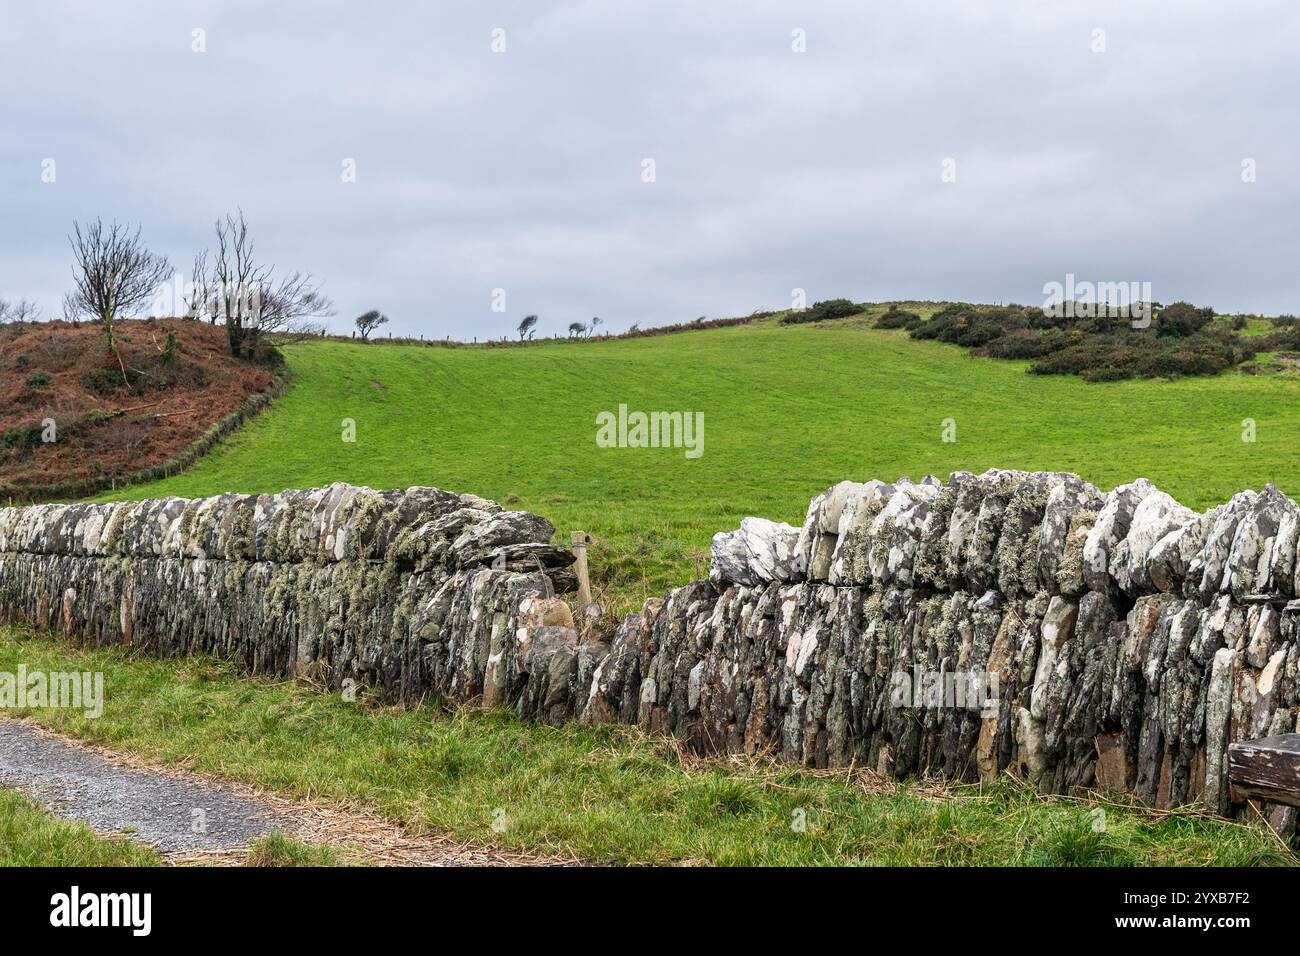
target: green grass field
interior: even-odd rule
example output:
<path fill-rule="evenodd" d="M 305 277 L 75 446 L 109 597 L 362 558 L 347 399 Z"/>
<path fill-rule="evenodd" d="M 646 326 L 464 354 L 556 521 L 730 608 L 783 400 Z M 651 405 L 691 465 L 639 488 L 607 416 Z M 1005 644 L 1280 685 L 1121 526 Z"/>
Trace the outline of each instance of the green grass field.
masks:
<path fill-rule="evenodd" d="M 39 724 L 159 763 L 170 764 L 284 793 L 367 808 L 410 825 L 505 848 L 623 863 L 753 865 L 1294 865 L 1296 860 L 1263 825 L 1224 821 L 1191 811 L 1157 812 L 1086 799 L 1045 798 L 1010 780 L 990 786 L 941 789 L 923 782 L 897 783 L 843 770 L 815 772 L 754 759 L 723 762 L 683 758 L 669 742 L 627 727 L 540 726 L 517 721 L 511 712 L 366 706 L 295 683 L 242 677 L 231 664 L 201 658 L 174 660 L 134 657 L 124 648 L 83 649 L 22 630 L 0 628 L 0 670 L 14 670 L 20 661 L 41 670 L 93 670 L 105 674 L 105 710 L 96 720 L 76 710 L 41 709 L 21 713 Z M 273 837 L 253 849 L 250 865 L 338 864 L 334 854 Z M 115 862 L 121 848 L 86 846 L 87 831 L 69 835 L 59 823 L 57 862 Z M 45 860 L 27 838 L 0 860 Z M 12 828 L 0 799 L 0 845 Z M 29 830 L 41 823 L 27 807 L 20 824 Z"/>
<path fill-rule="evenodd" d="M 117 498 L 272 491 L 342 480 L 382 488 L 426 484 L 487 496 L 550 517 L 562 534 L 580 528 L 596 535 L 592 558 L 597 583 L 620 611 L 706 571 L 709 538 L 751 514 L 800 523 L 809 498 L 834 482 L 999 467 L 1074 471 L 1105 488 L 1144 475 L 1191 507 L 1207 508 L 1246 488 L 1273 482 L 1289 493 L 1300 493 L 1300 381 L 1288 376 L 1252 376 L 1233 371 L 1214 378 L 1089 384 L 1073 377 L 1028 375 L 1024 364 L 974 358 L 955 346 L 910 340 L 903 332 L 874 330 L 868 318 L 782 327 L 772 318 L 746 326 L 629 340 L 539 343 L 527 348 L 457 348 L 320 342 L 295 345 L 286 351 L 296 381 L 289 394 L 185 475 L 117 492 Z M 705 412 L 704 455 L 689 461 L 681 449 L 598 448 L 595 415 L 622 404 L 634 410 Z M 342 442 L 343 419 L 356 420 L 356 444 Z M 955 420 L 957 442 L 942 442 L 943 420 Z M 1255 420 L 1257 441 L 1242 442 L 1243 420 Z"/>

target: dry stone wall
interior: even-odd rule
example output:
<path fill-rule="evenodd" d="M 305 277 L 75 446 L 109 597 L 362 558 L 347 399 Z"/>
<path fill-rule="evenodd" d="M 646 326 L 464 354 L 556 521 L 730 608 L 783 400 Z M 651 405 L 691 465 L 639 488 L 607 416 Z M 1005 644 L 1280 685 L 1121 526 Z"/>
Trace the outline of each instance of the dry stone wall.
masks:
<path fill-rule="evenodd" d="M 802 529 L 748 518 L 737 531 L 714 536 L 711 582 L 682 589 L 619 629 L 610 659 L 597 675 L 585 716 L 631 720 L 676 733 L 709 750 L 775 751 L 787 759 L 817 766 L 866 765 L 897 775 L 937 773 L 969 780 L 990 779 L 1008 770 L 1051 792 L 1091 785 L 1130 792 L 1161 807 L 1200 801 L 1227 813 L 1226 748 L 1231 741 L 1300 730 L 1300 575 L 1296 559 L 1298 507 L 1270 485 L 1198 515 L 1142 479 L 1104 493 L 1073 475 L 992 470 L 981 475 L 954 473 L 948 481 L 840 483 L 812 500 Z M 1279 829 L 1294 829 L 1293 809 L 1269 808 Z M 952 693 L 952 684 L 981 689 L 973 706 Z"/>
<path fill-rule="evenodd" d="M 387 698 L 411 701 L 435 694 L 463 700 L 488 693 L 484 674 L 513 667 L 517 646 L 512 628 L 526 620 L 533 601 L 574 585 L 569 551 L 549 544 L 554 528 L 541 516 L 504 510 L 493 501 L 426 488 L 381 492 L 338 484 L 326 488 L 266 495 L 228 495 L 194 500 L 174 498 L 110 504 L 44 505 L 0 510 L 0 620 L 24 621 L 87 637 L 99 644 L 126 643 L 164 656 L 204 653 L 239 662 L 256 674 L 309 677 L 336 689 L 349 680 L 374 687 Z M 513 672 L 506 680 L 505 696 L 516 694 Z"/>
<path fill-rule="evenodd" d="M 1161 807 L 1200 801 L 1225 814 L 1233 809 L 1225 778 L 1228 742 L 1300 729 L 1300 573 L 1295 556 L 1300 509 L 1274 488 L 1243 493 L 1204 514 L 1190 511 L 1143 479 L 1105 493 L 1070 474 L 992 471 L 913 481 L 840 483 L 813 499 L 801 528 L 752 517 L 713 539 L 711 578 L 678 588 L 616 624 L 591 604 L 572 610 L 556 593 L 572 589 L 571 555 L 550 543 L 554 528 L 544 519 L 472 497 L 422 487 L 387 493 L 346 486 L 270 495 L 0 509 L 0 615 L 166 654 L 208 653 L 241 662 L 253 672 L 310 676 L 335 688 L 352 678 L 399 700 L 481 701 L 541 721 L 623 722 L 678 736 L 701 753 L 765 752 L 817 767 L 856 764 L 900 776 L 935 773 L 973 781 L 1011 772 L 1050 792 L 1090 785 L 1129 792 Z M 1293 810 L 1266 807 L 1279 830 L 1294 830 Z"/>

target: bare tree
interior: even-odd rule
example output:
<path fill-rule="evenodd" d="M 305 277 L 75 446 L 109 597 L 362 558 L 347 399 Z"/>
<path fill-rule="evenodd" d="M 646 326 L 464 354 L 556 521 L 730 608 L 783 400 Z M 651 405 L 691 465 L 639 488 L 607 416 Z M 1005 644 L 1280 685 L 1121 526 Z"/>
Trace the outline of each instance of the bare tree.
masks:
<path fill-rule="evenodd" d="M 540 318 L 534 314 L 525 317 L 519 324 L 517 328 L 521 342 L 526 338 L 531 339 L 535 333 L 535 329 Z"/>
<path fill-rule="evenodd" d="M 211 324 L 215 324 L 220 310 L 217 294 L 208 264 L 208 253 L 205 249 L 194 257 L 191 273 L 189 296 L 186 305 L 186 319 L 207 319 Z"/>
<path fill-rule="evenodd" d="M 39 306 L 30 300 L 21 299 L 14 303 L 0 298 L 0 324 L 12 323 L 20 324 L 37 320 L 41 313 Z"/>
<path fill-rule="evenodd" d="M 228 214 L 216 223 L 217 243 L 212 273 L 217 311 L 226 326 L 231 355 L 254 358 L 265 336 L 288 334 L 295 337 L 319 334 L 322 326 L 309 320 L 333 315 L 332 304 L 309 274 L 295 272 L 276 282 L 274 265 L 256 263 L 253 241 L 241 209 L 235 214 Z"/>
<path fill-rule="evenodd" d="M 587 334 L 590 335 L 594 333 L 597 326 L 602 325 L 602 320 L 598 317 L 594 317 L 591 321 L 589 329 Z"/>
<path fill-rule="evenodd" d="M 61 305 L 62 319 L 67 322 L 78 328 L 80 327 L 82 316 L 79 312 L 76 303 L 76 297 L 73 293 L 69 292 L 63 295 Z"/>
<path fill-rule="evenodd" d="M 257 356 L 264 338 L 273 336 L 278 340 L 298 340 L 319 335 L 324 330 L 324 323 L 312 320 L 325 318 L 334 314 L 333 302 L 321 293 L 319 285 L 310 274 L 294 272 L 275 282 L 272 267 L 266 270 L 266 277 L 254 293 L 253 307 L 245 317 L 243 330 L 244 350 L 247 358 L 252 359 Z"/>
<path fill-rule="evenodd" d="M 226 327 L 229 347 L 232 355 L 239 357 L 243 350 L 245 320 L 250 311 L 254 288 L 259 288 L 265 278 L 253 263 L 254 246 L 241 208 L 236 215 L 228 214 L 216 222 L 217 247 L 212 272 L 215 287 L 217 310 Z"/>
<path fill-rule="evenodd" d="M 578 322 L 574 322 L 569 325 L 568 330 L 570 339 L 582 336 L 587 331 L 587 327 L 585 324 Z"/>
<path fill-rule="evenodd" d="M 368 340 L 369 334 L 381 325 L 385 324 L 389 321 L 388 317 L 379 311 L 372 309 L 355 318 L 355 324 L 361 335 L 362 340 Z"/>
<path fill-rule="evenodd" d="M 115 221 L 107 227 L 100 218 L 84 227 L 74 221 L 74 233 L 68 237 L 74 254 L 74 271 L 75 286 L 70 304 L 74 315 L 89 315 L 102 323 L 109 349 L 116 356 L 125 380 L 126 368 L 116 341 L 113 322 L 120 316 L 130 313 L 151 299 L 157 287 L 171 276 L 171 268 L 166 257 L 149 251 L 141 239 L 139 226 L 133 232 Z"/>
<path fill-rule="evenodd" d="M 42 311 L 36 303 L 25 299 L 21 299 L 14 308 L 14 321 L 18 323 L 37 321 L 40 317 Z"/>

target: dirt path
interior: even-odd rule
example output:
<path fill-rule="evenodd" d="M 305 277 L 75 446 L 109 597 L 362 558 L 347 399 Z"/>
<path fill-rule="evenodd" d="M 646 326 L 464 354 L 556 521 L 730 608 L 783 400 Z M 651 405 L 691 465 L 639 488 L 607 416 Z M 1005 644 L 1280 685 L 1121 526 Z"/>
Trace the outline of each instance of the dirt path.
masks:
<path fill-rule="evenodd" d="M 152 766 L 136 757 L 85 744 L 18 719 L 0 718 L 0 786 L 26 793 L 60 818 L 84 822 L 99 833 L 127 834 L 131 839 L 154 846 L 170 864 L 241 864 L 253 840 L 276 831 L 310 844 L 334 846 L 362 863 L 407 866 L 508 865 L 573 865 L 581 861 L 503 851 L 429 834 L 408 834 L 400 825 L 376 815 L 283 796 L 177 769 Z"/>

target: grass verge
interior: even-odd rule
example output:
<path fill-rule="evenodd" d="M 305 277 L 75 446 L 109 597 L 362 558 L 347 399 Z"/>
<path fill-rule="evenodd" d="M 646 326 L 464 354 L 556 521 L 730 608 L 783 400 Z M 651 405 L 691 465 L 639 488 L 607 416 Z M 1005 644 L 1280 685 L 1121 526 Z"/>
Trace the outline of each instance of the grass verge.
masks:
<path fill-rule="evenodd" d="M 254 842 L 245 865 L 257 867 L 334 867 L 348 865 L 334 848 L 326 846 L 311 846 L 279 833 L 273 833 Z"/>
<path fill-rule="evenodd" d="M 96 833 L 84 823 L 63 820 L 16 791 L 0 789 L 0 866 L 38 867 L 122 867 L 159 866 L 164 860 L 152 847 L 131 841 L 128 835 L 104 835 Z M 254 841 L 243 865 L 253 867 L 330 867 L 352 865 L 363 859 L 358 855 L 344 853 L 333 847 L 309 845 L 278 832 Z"/>
<path fill-rule="evenodd" d="M 163 660 L 133 656 L 124 648 L 80 648 L 23 630 L 0 628 L 0 669 L 93 670 L 106 675 L 103 717 L 88 720 L 80 711 L 44 709 L 23 714 L 43 726 L 155 761 L 274 790 L 374 810 L 419 830 L 439 831 L 498 847 L 621 863 L 757 865 L 1254 865 L 1296 862 L 1265 827 L 1215 819 L 1194 811 L 1160 813 L 1091 800 L 1045 799 L 1010 780 L 989 786 L 953 788 L 930 782 L 900 784 L 858 771 L 811 772 L 762 760 L 706 761 L 683 755 L 667 740 L 652 738 L 628 727 L 530 726 L 503 712 L 367 706 L 296 684 L 241 677 L 229 664 L 202 658 Z M 262 848 L 268 859 L 282 850 Z"/>
<path fill-rule="evenodd" d="M 66 866 L 89 867 L 112 866 L 158 866 L 159 858 L 151 848 L 132 843 L 125 838 L 99 836 L 84 824 L 65 821 L 53 816 L 21 794 L 8 790 L 0 790 L 0 866 Z"/>

